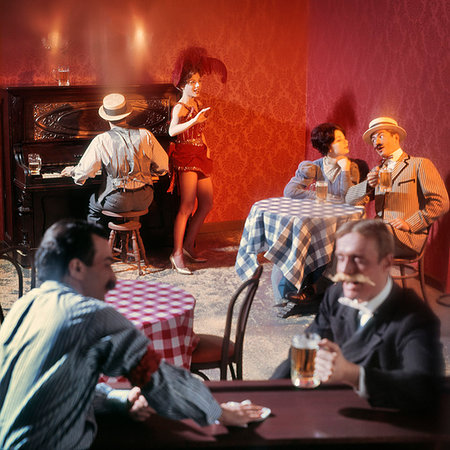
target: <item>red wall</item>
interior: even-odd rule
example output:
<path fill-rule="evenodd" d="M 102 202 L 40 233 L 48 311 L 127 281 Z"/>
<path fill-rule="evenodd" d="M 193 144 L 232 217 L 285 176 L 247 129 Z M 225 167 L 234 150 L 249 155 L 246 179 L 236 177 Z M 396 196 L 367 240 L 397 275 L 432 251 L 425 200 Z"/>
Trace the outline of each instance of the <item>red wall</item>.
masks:
<path fill-rule="evenodd" d="M 408 132 L 405 150 L 414 155 L 425 155 L 433 160 L 450 187 L 450 168 L 447 150 L 450 134 L 448 111 L 450 68 L 448 60 L 449 16 L 446 0 L 133 0 L 93 0 L 82 9 L 78 0 L 16 0 L 3 7 L 0 16 L 0 85 L 28 85 L 55 84 L 50 70 L 58 64 L 70 65 L 72 84 L 94 84 L 168 82 L 174 60 L 179 50 L 189 45 L 205 46 L 212 55 L 222 59 L 229 69 L 229 82 L 223 87 L 214 76 L 206 79 L 204 103 L 213 107 L 206 135 L 215 163 L 213 179 L 215 194 L 214 208 L 207 220 L 213 222 L 244 219 L 253 203 L 260 198 L 279 195 L 300 161 L 305 158 L 305 142 L 311 128 L 326 120 L 335 120 L 347 129 L 353 156 L 368 160 L 369 167 L 375 164 L 374 156 L 360 138 L 371 118 L 383 114 L 395 116 Z M 437 280 L 448 280 L 450 289 L 448 214 L 433 230 L 432 242 L 427 255 L 427 269 Z M 57 29 L 68 43 L 65 52 L 47 51 L 42 44 L 41 39 Z M 313 159 L 319 155 L 307 143 L 307 157 Z M 134 37 L 138 29 L 143 29 L 145 39 L 140 41 Z"/>
<path fill-rule="evenodd" d="M 252 204 L 259 199 L 281 194 L 285 181 L 292 173 L 299 159 L 304 158 L 306 96 L 307 0 L 288 2 L 273 0 L 235 0 L 91 1 L 88 9 L 80 8 L 78 0 L 34 1 L 17 0 L 10 4 L 1 24 L 0 84 L 55 84 L 50 71 L 58 64 L 70 65 L 72 84 L 89 84 L 169 82 L 174 61 L 180 49 L 193 45 L 205 46 L 211 55 L 220 58 L 228 68 L 228 82 L 224 87 L 215 76 L 207 77 L 204 84 L 204 104 L 213 107 L 206 133 L 214 161 L 213 181 L 215 192 L 214 208 L 206 220 L 210 222 L 241 220 L 246 217 Z M 67 42 L 67 49 L 63 52 L 46 51 L 40 40 L 50 32 L 61 30 Z M 140 27 L 146 35 L 144 42 L 135 40 L 135 31 Z"/>
<path fill-rule="evenodd" d="M 450 89 L 449 38 L 450 19 L 448 0 L 312 0 L 310 4 L 308 50 L 307 117 L 307 139 L 311 129 L 320 122 L 335 121 L 346 128 L 352 156 L 366 160 L 371 168 L 377 163 L 375 152 L 363 142 L 361 137 L 372 118 L 385 115 L 395 117 L 408 134 L 403 149 L 412 155 L 429 157 L 435 164 L 450 190 L 450 161 L 449 154 L 450 130 L 449 121 Z M 446 214 L 433 228 L 431 240 L 426 256 L 426 272 L 444 284 L 447 279 L 447 291 L 450 291 L 449 240 L 450 214 Z M 317 154 L 308 141 L 307 148 L 307 159 L 317 158 Z"/>

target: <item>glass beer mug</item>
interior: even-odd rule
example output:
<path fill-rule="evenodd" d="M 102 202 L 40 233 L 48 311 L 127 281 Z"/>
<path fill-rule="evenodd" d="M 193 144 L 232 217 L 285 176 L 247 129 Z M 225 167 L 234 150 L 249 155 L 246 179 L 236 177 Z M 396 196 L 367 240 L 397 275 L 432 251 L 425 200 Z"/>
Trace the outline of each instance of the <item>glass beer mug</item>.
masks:
<path fill-rule="evenodd" d="M 382 166 L 384 167 L 381 167 L 378 174 L 380 191 L 384 193 L 389 192 L 391 192 L 392 186 L 392 170 L 388 169 L 386 166 Z"/>
<path fill-rule="evenodd" d="M 315 359 L 318 348 L 318 344 L 321 338 L 318 334 L 305 332 L 304 333 L 293 336 L 291 346 L 291 381 L 294 386 L 300 388 L 315 388 L 320 384 L 320 380 L 315 374 Z"/>

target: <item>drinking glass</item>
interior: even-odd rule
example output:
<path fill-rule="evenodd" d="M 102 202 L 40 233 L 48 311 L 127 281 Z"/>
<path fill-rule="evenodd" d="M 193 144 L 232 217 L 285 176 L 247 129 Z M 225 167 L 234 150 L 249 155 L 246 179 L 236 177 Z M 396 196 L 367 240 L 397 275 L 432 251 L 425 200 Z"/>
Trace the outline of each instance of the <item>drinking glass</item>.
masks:
<path fill-rule="evenodd" d="M 62 67 L 62 66 L 52 70 L 53 75 L 59 86 L 69 86 L 70 84 L 70 79 L 69 77 L 70 73 L 70 69 L 67 67 Z"/>
<path fill-rule="evenodd" d="M 320 383 L 319 378 L 314 374 L 315 364 L 315 358 L 318 348 L 318 343 L 321 339 L 318 334 L 314 333 L 302 332 L 304 333 L 293 336 L 291 346 L 291 380 L 293 385 L 300 388 L 316 388 Z"/>
<path fill-rule="evenodd" d="M 328 185 L 326 181 L 316 181 L 315 186 L 316 198 L 320 201 L 326 201 L 328 192 Z"/>
<path fill-rule="evenodd" d="M 29 170 L 31 175 L 40 175 L 41 168 L 42 164 L 42 161 L 40 155 L 36 153 L 30 153 L 28 156 L 28 164 Z"/>
<path fill-rule="evenodd" d="M 392 170 L 391 170 L 386 167 L 381 167 L 378 174 L 379 180 L 379 187 L 381 192 L 391 192 L 392 186 Z"/>

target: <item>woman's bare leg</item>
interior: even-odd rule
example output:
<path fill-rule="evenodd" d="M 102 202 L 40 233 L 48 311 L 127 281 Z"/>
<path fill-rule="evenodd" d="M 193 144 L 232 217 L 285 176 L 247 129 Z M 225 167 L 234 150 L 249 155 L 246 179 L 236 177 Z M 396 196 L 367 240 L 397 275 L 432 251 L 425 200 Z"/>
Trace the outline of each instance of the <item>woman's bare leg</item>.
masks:
<path fill-rule="evenodd" d="M 187 222 L 194 208 L 197 195 L 198 176 L 196 172 L 184 172 L 180 171 L 178 175 L 180 194 L 180 205 L 174 224 L 174 247 L 172 255 L 178 267 L 186 267 L 183 258 L 183 241 Z"/>
<path fill-rule="evenodd" d="M 213 202 L 213 188 L 211 178 L 207 177 L 208 178 L 199 178 L 197 185 L 197 199 L 198 203 L 197 208 L 189 224 L 184 241 L 184 247 L 189 253 L 195 257 L 196 253 L 194 247 L 195 240 L 202 225 L 206 217 L 212 208 Z"/>

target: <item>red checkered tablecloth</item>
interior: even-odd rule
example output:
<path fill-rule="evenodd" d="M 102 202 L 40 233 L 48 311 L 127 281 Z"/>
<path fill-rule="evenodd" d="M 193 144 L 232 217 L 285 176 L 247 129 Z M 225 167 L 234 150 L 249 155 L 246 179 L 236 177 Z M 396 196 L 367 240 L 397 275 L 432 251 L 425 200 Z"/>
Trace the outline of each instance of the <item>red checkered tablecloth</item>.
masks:
<path fill-rule="evenodd" d="M 193 332 L 193 326 L 195 299 L 191 294 L 178 287 L 166 284 L 142 280 L 119 280 L 115 288 L 107 293 L 105 300 L 108 303 L 142 330 L 149 339 L 154 349 L 161 354 L 168 363 L 189 369 L 193 350 L 197 344 L 198 339 Z"/>

